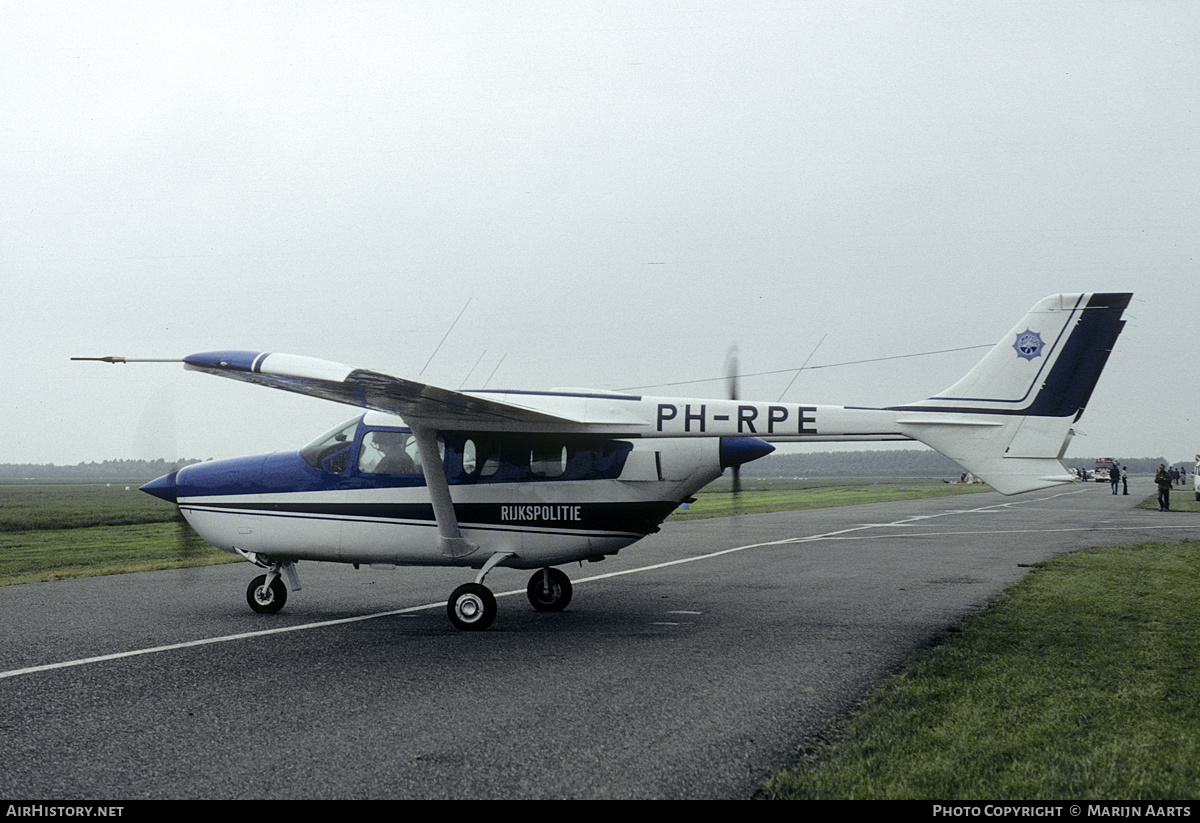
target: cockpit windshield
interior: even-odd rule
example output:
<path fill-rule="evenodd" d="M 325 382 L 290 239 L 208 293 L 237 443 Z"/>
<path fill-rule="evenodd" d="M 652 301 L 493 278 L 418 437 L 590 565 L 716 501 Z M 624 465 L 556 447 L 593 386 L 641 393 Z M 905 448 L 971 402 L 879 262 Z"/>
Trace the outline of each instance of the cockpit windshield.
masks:
<path fill-rule="evenodd" d="M 316 468 L 321 468 L 324 460 L 353 444 L 355 431 L 361 419 L 361 416 L 339 425 L 322 435 L 301 449 L 300 454 L 309 464 Z"/>

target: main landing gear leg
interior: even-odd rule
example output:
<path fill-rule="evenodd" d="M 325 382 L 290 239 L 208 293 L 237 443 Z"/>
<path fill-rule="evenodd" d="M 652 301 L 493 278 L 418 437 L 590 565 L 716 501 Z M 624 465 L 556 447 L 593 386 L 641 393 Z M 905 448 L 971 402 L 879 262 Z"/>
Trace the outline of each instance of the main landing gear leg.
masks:
<path fill-rule="evenodd" d="M 500 552 L 491 556 L 481 569 L 474 582 L 461 585 L 453 591 L 447 603 L 447 613 L 451 622 L 456 628 L 466 631 L 481 631 L 488 628 L 496 617 L 496 603 L 494 595 L 482 583 L 488 572 L 504 559 L 511 556 L 512 552 Z"/>

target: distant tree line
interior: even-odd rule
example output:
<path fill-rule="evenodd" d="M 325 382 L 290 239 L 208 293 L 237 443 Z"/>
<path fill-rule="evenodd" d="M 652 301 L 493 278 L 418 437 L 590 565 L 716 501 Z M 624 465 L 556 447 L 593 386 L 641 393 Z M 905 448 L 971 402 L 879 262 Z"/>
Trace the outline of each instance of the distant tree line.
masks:
<path fill-rule="evenodd" d="M 202 461 L 191 459 L 168 462 L 162 459 L 152 461 L 144 460 L 110 460 L 61 466 L 52 464 L 0 464 L 0 480 L 94 480 L 98 481 L 127 480 L 150 480 L 164 475 L 180 467 Z"/>

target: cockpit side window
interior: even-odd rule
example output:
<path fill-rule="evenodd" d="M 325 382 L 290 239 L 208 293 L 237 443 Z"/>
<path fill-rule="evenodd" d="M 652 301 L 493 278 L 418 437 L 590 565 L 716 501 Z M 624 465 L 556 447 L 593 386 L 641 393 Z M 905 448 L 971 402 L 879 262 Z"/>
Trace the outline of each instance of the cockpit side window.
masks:
<path fill-rule="evenodd" d="M 353 444 L 355 432 L 359 422 L 359 417 L 333 428 L 300 450 L 301 456 L 311 465 L 315 468 L 322 468 L 326 460 L 341 451 L 349 449 Z M 346 468 L 346 460 L 339 460 L 325 468 L 338 473 Z"/>
<path fill-rule="evenodd" d="M 358 464 L 359 471 L 368 473 L 405 474 L 421 474 L 421 461 L 416 439 L 412 434 L 406 432 L 386 431 L 369 431 L 363 437 Z"/>

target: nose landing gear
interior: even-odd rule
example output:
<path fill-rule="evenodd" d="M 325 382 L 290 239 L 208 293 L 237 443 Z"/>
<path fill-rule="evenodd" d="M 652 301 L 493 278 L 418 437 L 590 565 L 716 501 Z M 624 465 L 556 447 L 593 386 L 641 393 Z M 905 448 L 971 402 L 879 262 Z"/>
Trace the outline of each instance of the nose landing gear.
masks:
<path fill-rule="evenodd" d="M 246 593 L 247 601 L 253 611 L 262 614 L 273 614 L 279 612 L 287 601 L 287 588 L 281 575 L 285 575 L 294 590 L 299 591 L 301 587 L 298 575 L 295 570 L 295 560 L 273 560 L 264 556 L 238 550 L 239 555 L 267 570 L 268 574 L 258 576 L 251 581 Z"/>
<path fill-rule="evenodd" d="M 253 611 L 262 614 L 274 614 L 281 610 L 286 603 L 287 595 L 287 590 L 281 578 L 277 576 L 268 584 L 266 575 L 261 575 L 252 580 L 247 590 L 247 601 Z"/>

